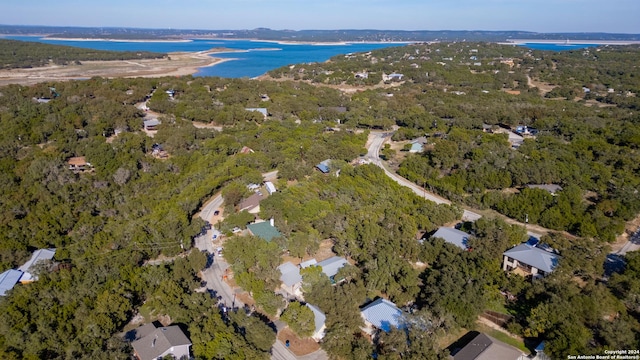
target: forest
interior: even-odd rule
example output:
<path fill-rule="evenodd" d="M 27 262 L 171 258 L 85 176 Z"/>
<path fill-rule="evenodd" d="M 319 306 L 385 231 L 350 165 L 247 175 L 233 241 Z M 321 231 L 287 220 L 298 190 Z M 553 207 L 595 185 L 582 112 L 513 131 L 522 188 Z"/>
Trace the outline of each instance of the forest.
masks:
<path fill-rule="evenodd" d="M 0 299 L 0 357 L 9 359 L 130 358 L 131 347 L 120 335 L 131 328 L 136 317 L 180 325 L 193 343 L 192 354 L 199 359 L 267 358 L 276 335 L 270 324 L 287 304 L 275 292 L 282 255 L 303 259 L 314 255 L 322 241 L 330 241 L 332 252 L 349 260 L 335 285 L 312 268 L 302 272 L 305 299 L 326 313 L 326 335 L 320 344 L 332 359 L 446 359 L 451 336 L 477 327 L 477 317 L 488 309 L 511 317 L 507 330 L 523 339 L 528 352 L 544 339 L 547 353 L 557 359 L 572 354 L 601 354 L 604 349 L 638 348 L 640 337 L 636 252 L 627 254 L 623 271 L 604 274 L 610 244 L 640 212 L 638 189 L 638 69 L 632 65 L 639 49 L 608 47 L 555 54 L 495 44 L 452 43 L 412 45 L 338 57 L 326 63 L 297 65 L 270 72 L 280 81 L 212 78 L 105 79 L 7 86 L 0 89 L 0 208 L 0 271 L 23 264 L 35 248 L 56 247 L 56 270 L 40 272 L 38 282 L 17 286 Z M 261 219 L 273 218 L 283 236 L 270 242 L 254 237 L 229 236 L 223 257 L 231 264 L 237 284 L 253 294 L 259 312 L 223 315 L 211 295 L 202 291 L 198 273 L 207 266 L 207 258 L 192 246 L 205 223 L 195 215 L 212 194 L 223 193 L 227 213 L 249 195 L 245 185 L 262 182 L 262 173 L 278 169 L 278 192 L 261 202 Z M 508 223 L 507 217 L 555 229 L 540 240 L 563 256 L 557 270 L 536 282 L 502 271 L 502 252 L 528 239 L 526 228 Z M 435 205 L 396 183 L 375 165 L 355 165 L 365 154 L 369 132 L 384 129 L 400 147 L 421 135 L 429 139 L 422 154 L 386 149 L 387 164 L 406 178 L 453 201 L 454 205 Z M 360 307 L 379 297 L 389 299 L 406 311 L 407 329 L 380 333 L 373 341 L 362 335 Z M 429 237 L 438 227 L 456 225 L 470 234 L 471 252 Z M 506 134 L 483 132 L 484 124 L 495 130 L 526 125 L 540 130 L 514 149 Z M 141 131 L 144 112 L 134 106 L 148 99 L 148 108 L 161 114 L 162 123 L 152 138 Z M 225 230 L 245 226 L 254 216 L 237 212 L 218 225 Z M 496 212 L 472 223 L 459 223 L 463 207 Z M 68 169 L 67 159 L 83 155 L 94 169 L 77 174 Z M 291 304 L 280 316 L 291 323 L 305 317 L 303 309 Z M 593 68 L 589 83 L 569 70 L 583 62 Z M 329 158 L 340 176 L 321 174 L 313 166 Z M 526 188 L 531 184 L 558 184 L 563 187 L 555 196 L 543 190 Z M 44 104 L 32 99 L 47 96 L 54 85 L 59 96 Z M 575 90 L 569 98 L 548 94 L 561 87 Z M 162 159 L 151 156 L 155 144 L 161 144 L 168 156 Z M 382 81 L 382 73 L 403 73 L 403 80 Z M 346 93 L 335 88 L 337 84 L 362 90 Z M 267 107 L 269 116 L 244 109 Z M 369 79 L 356 79 L 354 73 L 368 71 Z M 552 90 L 530 86 L 528 77 L 541 86 Z M 303 335 L 309 329 L 292 326 Z"/>
<path fill-rule="evenodd" d="M 79 64 L 83 61 L 102 60 L 121 60 L 144 59 L 150 59 L 165 58 L 167 54 L 148 52 L 144 51 L 138 52 L 127 51 L 123 52 L 115 51 L 106 51 L 90 49 L 86 49 L 74 47 L 4 39 L 0 39 L 0 69 L 28 68 L 46 66 L 52 64 L 58 65 Z"/>

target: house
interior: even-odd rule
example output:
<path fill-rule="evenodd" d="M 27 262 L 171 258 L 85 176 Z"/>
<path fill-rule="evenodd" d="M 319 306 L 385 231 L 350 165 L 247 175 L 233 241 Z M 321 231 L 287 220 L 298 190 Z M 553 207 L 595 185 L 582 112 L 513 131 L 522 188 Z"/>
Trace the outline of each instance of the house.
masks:
<path fill-rule="evenodd" d="M 274 237 L 281 237 L 282 235 L 274 225 L 273 218 L 268 222 L 264 221 L 251 224 L 247 225 L 247 229 L 248 229 L 251 235 L 259 237 L 267 241 L 271 241 Z"/>
<path fill-rule="evenodd" d="M 311 336 L 314 340 L 319 341 L 324 337 L 324 335 L 326 316 L 321 310 L 314 306 L 307 303 L 306 306 L 313 312 L 314 316 L 314 321 L 315 327 L 313 335 Z"/>
<path fill-rule="evenodd" d="M 383 73 L 382 76 L 382 80 L 385 81 L 395 81 L 393 80 L 401 81 L 404 76 L 403 74 L 399 73 L 395 73 L 387 74 L 389 75 Z"/>
<path fill-rule="evenodd" d="M 280 279 L 282 283 L 281 287 L 288 293 L 296 297 L 302 297 L 301 285 L 302 287 L 302 277 L 299 270 L 299 267 L 290 262 L 287 262 L 277 267 L 281 274 Z"/>
<path fill-rule="evenodd" d="M 257 112 L 261 113 L 265 119 L 269 116 L 269 114 L 267 108 L 245 108 L 246 111 Z"/>
<path fill-rule="evenodd" d="M 18 270 L 10 269 L 0 274 L 0 296 L 5 296 L 7 291 L 11 290 L 19 281 L 23 274 L 23 272 Z"/>
<path fill-rule="evenodd" d="M 258 214 L 260 211 L 260 203 L 264 197 L 261 193 L 256 192 L 252 195 L 246 199 L 241 202 L 238 207 L 238 211 L 246 211 L 252 214 Z"/>
<path fill-rule="evenodd" d="M 20 280 L 21 283 L 29 283 L 38 280 L 36 273 L 38 264 L 44 262 L 52 260 L 55 254 L 56 250 L 55 248 L 51 248 L 47 249 L 41 249 L 34 251 L 31 257 L 28 261 L 18 268 L 18 270 L 24 272 Z"/>
<path fill-rule="evenodd" d="M 270 195 L 271 195 L 277 191 L 276 187 L 275 186 L 272 182 L 268 181 L 264 182 L 266 189 L 269 194 Z"/>
<path fill-rule="evenodd" d="M 328 159 L 326 160 L 325 160 L 316 165 L 316 168 L 320 171 L 325 174 L 328 174 L 330 171 L 330 167 L 331 161 L 332 160 Z"/>
<path fill-rule="evenodd" d="M 563 189 L 560 185 L 554 184 L 531 184 L 526 186 L 531 189 L 539 189 L 548 191 L 550 194 L 555 196 L 557 192 L 562 190 Z"/>
<path fill-rule="evenodd" d="M 379 298 L 361 309 L 361 315 L 365 322 L 366 328 L 364 331 L 371 335 L 377 328 L 386 332 L 391 331 L 391 327 L 400 328 L 404 328 L 402 311 L 393 303 L 383 298 Z"/>
<path fill-rule="evenodd" d="M 317 263 L 316 266 L 320 266 L 322 268 L 322 272 L 333 281 L 334 281 L 335 276 L 341 268 L 345 266 L 349 262 L 345 258 L 335 256 Z"/>
<path fill-rule="evenodd" d="M 525 125 L 526 126 L 517 126 L 515 132 L 520 135 L 529 135 L 533 136 L 537 135 L 539 131 L 537 129 L 533 128 L 531 128 Z"/>
<path fill-rule="evenodd" d="M 493 133 L 493 126 L 488 124 L 483 123 L 482 126 L 482 131 L 486 133 Z"/>
<path fill-rule="evenodd" d="M 155 360 L 170 355 L 177 359 L 188 359 L 190 356 L 190 346 L 192 345 L 190 341 L 178 326 L 172 326 L 156 328 L 154 324 L 146 324 L 137 329 L 135 333 L 135 339 L 131 344 L 134 350 L 135 357 L 140 360 Z"/>
<path fill-rule="evenodd" d="M 87 159 L 83 156 L 79 156 L 81 157 L 73 157 L 69 158 L 67 162 L 69 166 L 69 170 L 70 170 L 76 173 L 81 172 L 88 171 L 92 169 L 92 165 L 85 160 Z"/>
<path fill-rule="evenodd" d="M 151 119 L 147 120 L 144 120 L 143 122 L 144 130 L 149 131 L 156 131 L 158 126 L 161 124 L 161 121 L 157 119 Z"/>
<path fill-rule="evenodd" d="M 423 136 L 418 138 L 411 141 L 411 147 L 409 151 L 410 153 L 414 153 L 423 152 L 424 150 L 424 146 L 427 142 L 427 138 Z"/>
<path fill-rule="evenodd" d="M 441 227 L 430 237 L 435 238 L 441 238 L 447 243 L 454 245 L 466 251 L 469 247 L 468 242 L 470 235 L 462 231 L 452 228 L 445 227 Z"/>
<path fill-rule="evenodd" d="M 513 347 L 495 339 L 485 334 L 479 333 L 473 339 L 462 348 L 457 351 L 453 351 L 449 359 L 458 360 L 524 360 L 529 359 L 521 351 Z"/>
<path fill-rule="evenodd" d="M 556 268 L 561 257 L 553 252 L 541 249 L 537 246 L 531 245 L 527 243 L 523 243 L 503 253 L 503 271 L 510 271 L 515 270 L 526 276 L 532 276 L 533 280 L 544 276 L 550 273 Z"/>
<path fill-rule="evenodd" d="M 369 75 L 368 72 L 358 72 L 353 76 L 357 79 L 367 79 Z"/>
<path fill-rule="evenodd" d="M 305 268 L 316 265 L 317 263 L 316 259 L 314 258 L 311 259 L 300 263 L 300 268 L 304 269 Z"/>

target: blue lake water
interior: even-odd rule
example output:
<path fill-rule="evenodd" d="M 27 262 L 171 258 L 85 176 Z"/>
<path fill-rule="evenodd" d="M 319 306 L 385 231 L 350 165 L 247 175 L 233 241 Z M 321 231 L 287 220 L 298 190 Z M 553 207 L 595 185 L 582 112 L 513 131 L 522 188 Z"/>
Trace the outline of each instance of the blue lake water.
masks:
<path fill-rule="evenodd" d="M 518 46 L 523 46 L 532 49 L 536 50 L 559 51 L 564 51 L 581 49 L 591 47 L 595 47 L 599 45 L 593 44 L 579 44 L 547 43 L 525 43 Z"/>
<path fill-rule="evenodd" d="M 210 67 L 200 69 L 194 76 L 215 76 L 235 78 L 246 77 L 255 77 L 277 68 L 292 64 L 315 62 L 323 62 L 336 55 L 368 51 L 382 48 L 403 45 L 395 43 L 360 43 L 315 45 L 311 44 L 286 44 L 271 42 L 244 40 L 204 40 L 196 39 L 184 42 L 138 42 L 116 41 L 91 41 L 53 40 L 35 36 L 4 36 L 4 38 L 26 41 L 36 41 L 45 43 L 101 50 L 128 51 L 146 51 L 166 53 L 173 52 L 194 52 L 218 48 L 224 48 L 243 51 L 239 52 L 219 53 L 213 57 L 236 59 Z M 567 44 L 527 43 L 521 45 L 532 49 L 557 51 L 570 50 L 596 46 L 592 44 Z"/>
<path fill-rule="evenodd" d="M 193 52 L 207 50 L 214 48 L 225 48 L 244 51 L 242 52 L 218 53 L 213 57 L 237 59 L 210 67 L 202 68 L 193 76 L 215 76 L 235 78 L 244 77 L 255 77 L 277 68 L 292 64 L 315 62 L 323 62 L 336 55 L 368 51 L 382 48 L 403 45 L 391 43 L 361 43 L 316 45 L 308 44 L 286 44 L 271 42 L 243 40 L 194 40 L 186 42 L 143 42 L 50 40 L 45 38 L 30 36 L 7 36 L 4 38 L 25 41 L 36 41 L 51 44 L 62 45 L 101 50 L 128 51 L 147 51 L 167 53 L 172 52 Z"/>

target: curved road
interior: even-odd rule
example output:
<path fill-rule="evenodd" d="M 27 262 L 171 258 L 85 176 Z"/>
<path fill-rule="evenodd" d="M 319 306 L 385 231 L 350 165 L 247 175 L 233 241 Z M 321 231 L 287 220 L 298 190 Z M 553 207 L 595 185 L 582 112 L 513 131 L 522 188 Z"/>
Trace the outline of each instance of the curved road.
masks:
<path fill-rule="evenodd" d="M 372 163 L 383 169 L 385 174 L 401 185 L 409 188 L 419 196 L 439 204 L 446 204 L 451 205 L 450 201 L 432 193 L 428 192 L 423 188 L 391 171 L 385 167 L 379 156 L 380 149 L 392 133 L 384 132 L 371 132 L 369 136 L 369 143 L 368 152 L 366 158 Z M 474 221 L 480 218 L 481 215 L 468 210 L 464 210 L 462 219 L 466 221 Z"/>

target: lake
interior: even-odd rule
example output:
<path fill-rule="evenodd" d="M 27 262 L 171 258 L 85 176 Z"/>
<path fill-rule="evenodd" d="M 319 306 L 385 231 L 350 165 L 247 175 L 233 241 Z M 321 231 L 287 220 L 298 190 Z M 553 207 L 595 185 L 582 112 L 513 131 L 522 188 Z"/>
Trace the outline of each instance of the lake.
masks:
<path fill-rule="evenodd" d="M 26 41 L 34 41 L 51 44 L 62 45 L 101 50 L 126 51 L 146 51 L 166 53 L 173 52 L 194 52 L 208 50 L 214 48 L 226 48 L 243 52 L 218 53 L 212 56 L 220 58 L 231 58 L 236 60 L 222 63 L 211 67 L 202 68 L 193 76 L 216 76 L 233 78 L 248 77 L 255 77 L 277 68 L 292 64 L 315 62 L 323 62 L 336 55 L 369 51 L 381 48 L 404 45 L 396 43 L 359 43 L 337 44 L 289 44 L 272 42 L 245 40 L 205 40 L 195 39 L 191 41 L 179 42 L 152 42 L 102 41 L 52 40 L 34 36 L 7 36 L 3 38 Z"/>
<path fill-rule="evenodd" d="M 315 44 L 301 43 L 297 44 L 247 40 L 197 39 L 182 42 L 144 41 L 119 41 L 91 40 L 87 41 L 69 40 L 56 40 L 48 39 L 37 36 L 5 36 L 3 38 L 26 41 L 34 41 L 51 44 L 62 45 L 101 50 L 126 51 L 147 51 L 164 53 L 175 52 L 194 52 L 208 50 L 214 48 L 226 48 L 243 52 L 217 53 L 213 57 L 235 59 L 210 67 L 202 68 L 193 76 L 215 76 L 232 78 L 255 77 L 277 68 L 288 65 L 294 64 L 316 62 L 323 62 L 336 55 L 369 51 L 382 48 L 405 45 L 397 43 L 358 43 L 336 44 Z M 519 45 L 538 50 L 550 50 L 554 51 L 573 50 L 598 45 L 585 44 L 526 43 Z"/>

